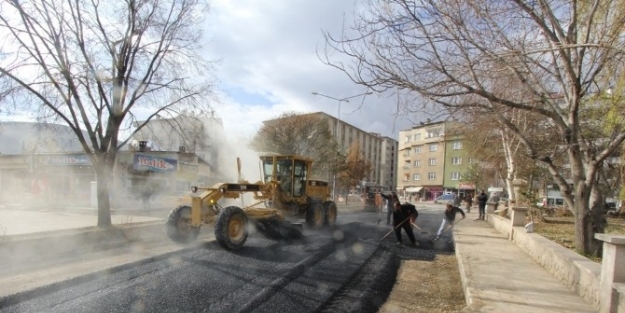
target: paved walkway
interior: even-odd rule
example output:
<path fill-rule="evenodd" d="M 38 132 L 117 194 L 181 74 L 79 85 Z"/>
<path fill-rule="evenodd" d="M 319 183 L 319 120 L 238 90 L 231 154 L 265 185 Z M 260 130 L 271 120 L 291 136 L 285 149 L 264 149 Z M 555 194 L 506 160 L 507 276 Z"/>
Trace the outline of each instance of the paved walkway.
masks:
<path fill-rule="evenodd" d="M 470 306 L 462 312 L 504 312 L 508 313 L 519 312 L 545 313 L 562 312 L 598 312 L 598 308 L 587 303 L 579 296 L 564 285 L 502 234 L 483 221 L 475 221 L 477 215 L 473 210 L 467 218 L 456 226 L 454 232 L 456 251 L 467 302 Z"/>

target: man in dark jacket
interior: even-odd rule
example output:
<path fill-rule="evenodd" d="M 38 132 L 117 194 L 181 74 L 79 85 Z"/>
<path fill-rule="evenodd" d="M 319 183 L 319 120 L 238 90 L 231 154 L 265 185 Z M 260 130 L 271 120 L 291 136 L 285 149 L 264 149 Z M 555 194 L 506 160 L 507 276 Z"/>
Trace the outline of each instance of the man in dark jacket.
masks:
<path fill-rule="evenodd" d="M 418 213 L 414 205 L 408 203 L 402 204 L 398 201 L 394 201 L 393 220 L 393 225 L 395 229 L 395 233 L 397 238 L 397 244 L 402 244 L 401 228 L 403 228 L 407 234 L 413 246 L 417 245 L 416 244 L 416 240 L 414 234 L 412 230 L 411 224 L 416 222 L 417 216 L 418 218 Z"/>
<path fill-rule="evenodd" d="M 488 199 L 488 197 L 484 192 L 484 190 L 481 190 L 481 193 L 477 196 L 477 200 L 479 209 L 479 216 L 477 220 L 484 220 L 485 218 L 485 211 L 486 203 Z"/>
<path fill-rule="evenodd" d="M 448 229 L 444 227 L 449 223 L 450 227 L 454 225 L 455 217 L 456 213 L 461 213 L 462 217 L 463 220 L 466 216 L 463 210 L 458 207 L 453 206 L 452 204 L 448 203 L 445 210 L 443 220 L 439 229 L 437 233 L 437 238 L 446 230 Z"/>
<path fill-rule="evenodd" d="M 387 200 L 386 207 L 387 205 L 387 225 L 390 225 L 391 220 L 391 216 L 392 216 L 395 204 L 395 202 L 399 202 L 399 200 L 395 192 L 391 192 L 389 195 L 383 194 L 385 193 L 380 193 L 380 194 L 383 198 Z"/>

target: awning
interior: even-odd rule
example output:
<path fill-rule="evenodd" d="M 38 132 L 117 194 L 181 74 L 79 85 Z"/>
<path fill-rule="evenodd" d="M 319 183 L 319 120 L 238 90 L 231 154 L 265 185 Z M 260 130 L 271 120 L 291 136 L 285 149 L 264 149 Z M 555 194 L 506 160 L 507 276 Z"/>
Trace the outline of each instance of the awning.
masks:
<path fill-rule="evenodd" d="M 404 190 L 407 192 L 418 192 L 424 187 L 409 187 Z"/>

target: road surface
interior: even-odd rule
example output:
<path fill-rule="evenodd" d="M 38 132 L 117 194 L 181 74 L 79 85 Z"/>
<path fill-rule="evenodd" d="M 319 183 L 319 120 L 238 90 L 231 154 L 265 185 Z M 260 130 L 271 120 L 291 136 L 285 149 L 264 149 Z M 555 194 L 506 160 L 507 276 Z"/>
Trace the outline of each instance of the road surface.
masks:
<path fill-rule="evenodd" d="M 105 271 L 0 299 L 0 311 L 5 312 L 213 312 L 318 312 L 347 311 L 376 312 L 386 299 L 394 283 L 401 259 L 433 260 L 439 251 L 448 251 L 451 247 L 446 239 L 431 241 L 442 217 L 442 206 L 418 206 L 419 214 L 418 225 L 428 233 L 416 232 L 420 248 L 395 245 L 394 233 L 381 242 L 380 239 L 390 230 L 376 213 L 353 213 L 340 215 L 337 227 L 320 231 L 306 231 L 304 241 L 286 243 L 270 241 L 257 234 L 250 237 L 242 249 L 232 252 L 225 251 L 214 242 L 204 243 L 145 262 L 136 262 Z M 404 243 L 409 242 L 404 234 Z"/>

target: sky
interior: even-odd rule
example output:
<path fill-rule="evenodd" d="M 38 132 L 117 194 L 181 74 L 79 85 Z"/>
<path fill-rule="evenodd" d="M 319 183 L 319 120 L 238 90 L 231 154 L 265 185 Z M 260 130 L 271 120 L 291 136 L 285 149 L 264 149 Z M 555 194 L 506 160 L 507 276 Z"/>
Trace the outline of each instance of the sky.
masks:
<path fill-rule="evenodd" d="M 321 111 L 368 132 L 373 132 L 396 139 L 399 131 L 413 126 L 406 116 L 397 116 L 397 100 L 391 96 L 375 94 L 363 95 L 369 90 L 352 82 L 345 73 L 322 62 L 319 55 L 324 55 L 325 42 L 323 31 L 339 37 L 345 25 L 350 26 L 353 15 L 363 1 L 349 0 L 319 0 L 315 1 L 295 0 L 208 0 L 211 5 L 211 9 L 202 28 L 204 34 L 202 54 L 204 58 L 215 62 L 213 77 L 219 82 L 215 89 L 218 101 L 212 105 L 216 115 L 222 119 L 227 136 L 236 139 L 249 139 L 261 128 L 262 121 L 275 118 L 286 112 L 308 113 Z M 0 120 L 25 121 L 34 121 L 32 111 L 6 116 L 0 114 Z M 336 61 L 344 56 L 335 54 L 330 57 Z M 340 102 L 331 98 L 339 99 L 350 98 L 349 102 Z M 327 96 L 313 95 L 312 91 Z"/>
<path fill-rule="evenodd" d="M 338 99 L 359 95 L 368 91 L 365 87 L 354 84 L 345 73 L 323 63 L 318 56 L 324 49 L 323 30 L 335 35 L 340 34 L 344 24 L 349 25 L 358 1 L 329 0 L 306 1 L 302 0 L 211 0 L 212 8 L 206 22 L 204 58 L 216 61 L 216 75 L 218 82 L 219 103 L 215 105 L 216 115 L 222 118 L 226 132 L 231 135 L 248 138 L 254 135 L 262 125 L 262 121 L 278 117 L 281 113 L 293 111 L 304 113 L 321 111 L 336 117 L 339 113 L 339 101 L 311 94 L 315 92 Z M 413 126 L 406 118 L 395 114 L 397 105 L 395 99 L 375 94 L 356 97 L 346 102 L 340 102 L 340 119 L 365 131 L 378 133 L 397 139 L 398 131 Z"/>

